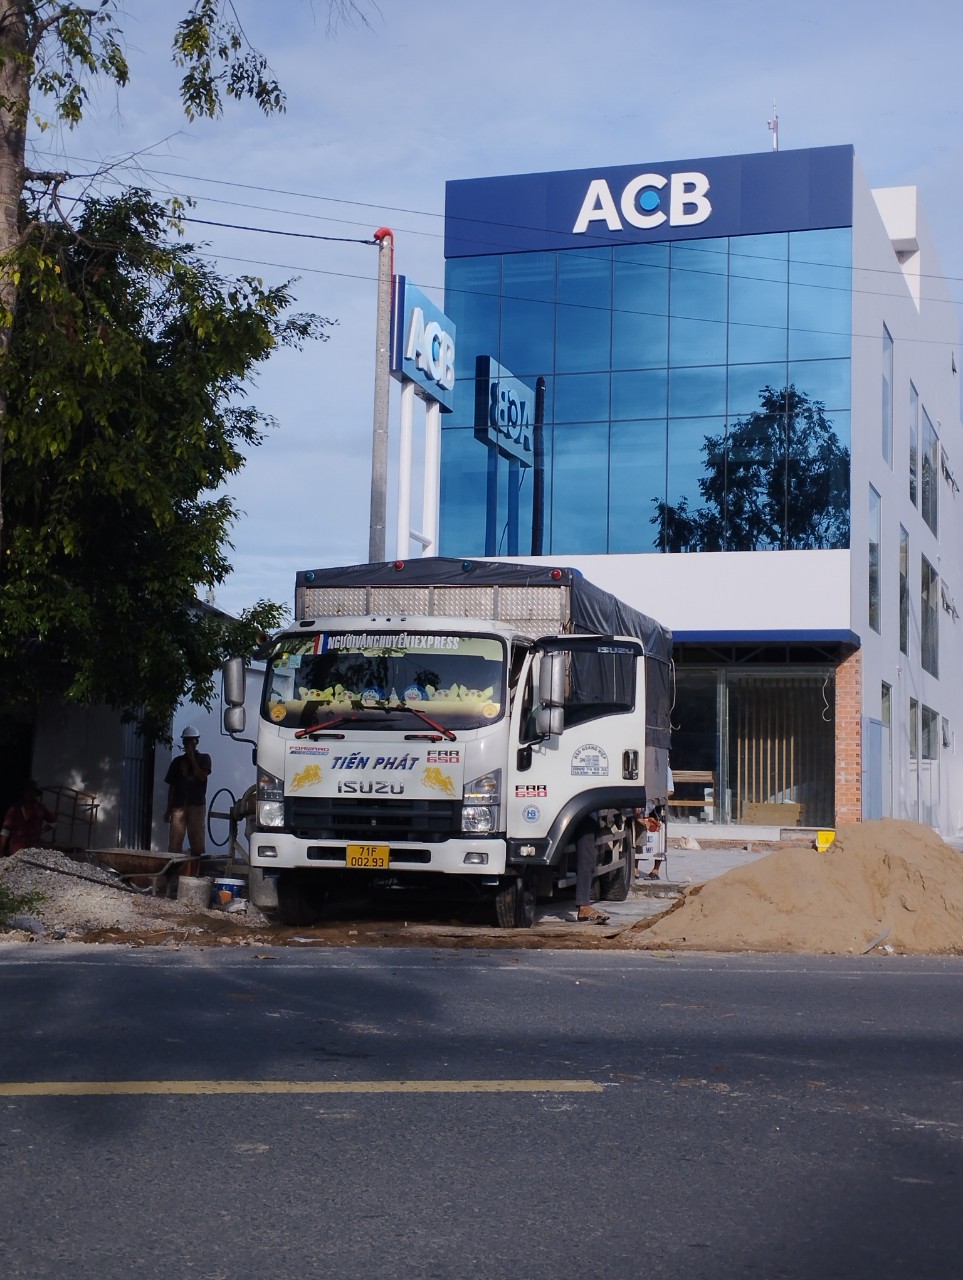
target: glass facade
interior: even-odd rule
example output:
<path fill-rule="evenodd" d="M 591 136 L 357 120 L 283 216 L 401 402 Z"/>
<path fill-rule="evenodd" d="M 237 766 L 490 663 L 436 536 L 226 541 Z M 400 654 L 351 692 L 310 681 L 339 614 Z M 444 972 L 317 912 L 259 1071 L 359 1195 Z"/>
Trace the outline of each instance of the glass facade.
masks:
<path fill-rule="evenodd" d="M 851 228 L 454 258 L 447 262 L 445 311 L 458 327 L 455 409 L 442 423 L 441 550 L 448 555 L 576 554 L 839 548 L 849 546 L 850 490 Z M 544 379 L 544 420 L 536 429 L 536 465 L 527 468 L 494 453 L 474 436 L 474 375 L 477 356 L 489 356 L 532 387 Z"/>

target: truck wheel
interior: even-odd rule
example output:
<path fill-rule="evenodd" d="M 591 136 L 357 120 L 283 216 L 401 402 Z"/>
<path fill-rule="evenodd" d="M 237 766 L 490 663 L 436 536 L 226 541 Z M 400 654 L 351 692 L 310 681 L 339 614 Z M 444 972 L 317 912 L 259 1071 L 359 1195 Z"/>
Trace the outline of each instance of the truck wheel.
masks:
<path fill-rule="evenodd" d="M 305 927 L 317 923 L 322 915 L 325 894 L 322 887 L 307 881 L 295 872 L 282 871 L 279 876 L 277 885 L 278 905 L 278 914 L 284 924 L 295 927 Z"/>
<path fill-rule="evenodd" d="M 534 922 L 535 896 L 534 889 L 525 883 L 520 876 L 497 888 L 495 892 L 495 904 L 497 925 L 501 928 L 530 928 Z"/>
<path fill-rule="evenodd" d="M 627 831 L 621 843 L 622 849 L 623 865 L 616 870 L 600 877 L 599 881 L 601 898 L 608 901 L 620 902 L 625 901 L 628 896 L 632 884 L 633 874 L 634 850 Z"/>

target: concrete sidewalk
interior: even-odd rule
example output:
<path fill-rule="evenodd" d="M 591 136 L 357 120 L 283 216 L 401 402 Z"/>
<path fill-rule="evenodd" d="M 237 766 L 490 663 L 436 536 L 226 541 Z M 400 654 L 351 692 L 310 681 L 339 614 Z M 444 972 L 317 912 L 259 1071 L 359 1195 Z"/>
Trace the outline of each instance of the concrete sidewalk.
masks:
<path fill-rule="evenodd" d="M 643 879 L 636 881 L 625 902 L 599 902 L 597 906 L 609 916 L 612 924 L 617 927 L 660 914 L 673 905 L 690 885 L 702 883 L 731 869 L 766 856 L 776 844 L 760 845 L 758 840 L 749 848 L 730 845 L 691 849 L 670 847 L 658 881 Z M 536 923 L 549 925 L 575 921 L 574 904 L 553 902 L 536 907 Z M 642 872 L 651 870 L 651 861 L 642 862 Z M 584 923 L 578 927 L 589 930 L 599 927 Z"/>
<path fill-rule="evenodd" d="M 740 847 L 732 844 L 712 846 L 708 845 L 695 849 L 669 846 L 666 856 L 666 860 L 660 870 L 660 880 L 669 885 L 684 887 L 721 875 L 733 868 L 756 860 L 767 855 L 778 845 L 778 841 L 764 844 L 757 840 L 747 847 Z M 656 888 L 659 882 L 643 880 L 637 883 L 640 889 L 649 884 Z M 651 861 L 642 862 L 642 872 L 651 871 Z"/>

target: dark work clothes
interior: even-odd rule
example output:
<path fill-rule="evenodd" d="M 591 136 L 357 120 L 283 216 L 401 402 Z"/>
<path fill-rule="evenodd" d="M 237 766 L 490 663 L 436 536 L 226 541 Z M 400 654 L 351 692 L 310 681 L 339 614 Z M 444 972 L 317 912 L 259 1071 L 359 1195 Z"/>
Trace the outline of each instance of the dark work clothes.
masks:
<path fill-rule="evenodd" d="M 170 808 L 177 809 L 194 805 L 202 805 L 206 802 L 207 776 L 202 780 L 196 779 L 185 754 L 173 759 L 164 780 L 172 788 Z M 195 758 L 199 767 L 209 776 L 212 768 L 211 755 L 197 752 Z"/>

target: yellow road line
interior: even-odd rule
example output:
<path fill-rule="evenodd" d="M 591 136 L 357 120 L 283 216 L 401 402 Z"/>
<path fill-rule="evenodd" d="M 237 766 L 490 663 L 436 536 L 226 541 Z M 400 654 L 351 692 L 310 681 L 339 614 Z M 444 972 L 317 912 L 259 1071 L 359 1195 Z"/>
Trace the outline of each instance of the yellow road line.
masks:
<path fill-rule="evenodd" d="M 592 1081 L 568 1080 L 520 1079 L 516 1080 L 414 1080 L 322 1081 L 246 1080 L 75 1081 L 46 1081 L 0 1082 L 0 1097 L 59 1096 L 102 1096 L 263 1094 L 397 1094 L 452 1093 L 601 1093 L 604 1086 Z"/>

